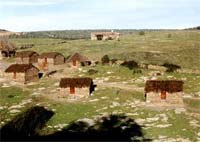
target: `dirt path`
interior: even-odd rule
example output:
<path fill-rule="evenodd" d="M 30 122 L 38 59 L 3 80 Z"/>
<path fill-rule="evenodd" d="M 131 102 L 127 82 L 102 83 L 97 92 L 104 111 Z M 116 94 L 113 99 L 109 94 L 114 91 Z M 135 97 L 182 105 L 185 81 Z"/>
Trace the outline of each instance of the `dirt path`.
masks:
<path fill-rule="evenodd" d="M 126 90 L 131 91 L 133 91 L 144 92 L 144 88 L 143 87 L 139 87 L 135 85 L 131 84 L 133 85 L 125 84 L 121 83 L 123 82 L 108 82 L 96 81 L 98 82 L 94 82 L 97 86 L 98 87 L 112 87 Z"/>

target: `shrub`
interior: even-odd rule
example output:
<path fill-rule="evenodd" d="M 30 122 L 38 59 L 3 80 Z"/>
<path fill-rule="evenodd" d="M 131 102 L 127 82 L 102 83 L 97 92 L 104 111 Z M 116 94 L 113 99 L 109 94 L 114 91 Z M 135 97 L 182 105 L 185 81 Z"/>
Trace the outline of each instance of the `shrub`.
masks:
<path fill-rule="evenodd" d="M 109 64 L 110 60 L 108 55 L 104 55 L 101 59 L 102 64 Z"/>
<path fill-rule="evenodd" d="M 140 31 L 139 34 L 140 35 L 145 35 L 145 32 L 144 31 Z"/>
<path fill-rule="evenodd" d="M 167 68 L 166 72 L 173 72 L 177 70 L 177 69 L 181 69 L 182 68 L 178 65 L 173 64 L 169 63 L 164 63 L 163 66 Z"/>
<path fill-rule="evenodd" d="M 167 37 L 170 38 L 173 36 L 170 34 L 169 33 Z"/>
<path fill-rule="evenodd" d="M 110 60 L 112 64 L 117 64 L 115 63 L 119 60 L 115 59 L 112 59 Z"/>
<path fill-rule="evenodd" d="M 92 75 L 97 73 L 98 71 L 94 69 L 89 69 L 88 72 L 89 75 Z"/>
<path fill-rule="evenodd" d="M 142 70 L 140 69 L 134 69 L 132 74 L 141 74 L 142 72 Z"/>
<path fill-rule="evenodd" d="M 128 68 L 131 70 L 135 68 L 138 68 L 139 67 L 137 62 L 136 62 L 132 60 L 130 61 L 125 61 L 120 65 Z"/>

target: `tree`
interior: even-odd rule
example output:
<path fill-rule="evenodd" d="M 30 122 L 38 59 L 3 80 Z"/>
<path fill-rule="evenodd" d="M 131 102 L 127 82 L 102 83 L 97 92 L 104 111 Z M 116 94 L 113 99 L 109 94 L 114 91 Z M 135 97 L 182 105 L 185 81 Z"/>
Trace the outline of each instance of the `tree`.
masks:
<path fill-rule="evenodd" d="M 110 60 L 108 55 L 104 55 L 101 59 L 102 64 L 109 64 Z"/>

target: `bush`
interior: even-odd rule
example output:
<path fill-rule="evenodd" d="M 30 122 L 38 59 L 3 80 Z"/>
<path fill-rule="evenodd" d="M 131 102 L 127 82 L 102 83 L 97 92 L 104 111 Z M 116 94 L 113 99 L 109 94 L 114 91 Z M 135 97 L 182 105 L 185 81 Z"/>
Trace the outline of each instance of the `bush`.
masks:
<path fill-rule="evenodd" d="M 135 68 L 138 68 L 139 67 L 137 62 L 136 62 L 132 60 L 130 61 L 125 61 L 120 65 L 128 68 L 131 70 Z"/>
<path fill-rule="evenodd" d="M 170 34 L 169 33 L 167 37 L 170 38 L 173 36 Z"/>
<path fill-rule="evenodd" d="M 89 75 L 92 75 L 97 73 L 98 71 L 94 69 L 89 69 L 88 72 Z"/>
<path fill-rule="evenodd" d="M 109 64 L 110 60 L 108 55 L 104 55 L 101 59 L 102 64 Z"/>
<path fill-rule="evenodd" d="M 139 34 L 140 35 L 145 35 L 145 32 L 144 31 L 140 31 Z"/>
<path fill-rule="evenodd" d="M 112 59 L 110 60 L 112 64 L 117 64 L 115 63 L 119 60 L 115 59 Z"/>
<path fill-rule="evenodd" d="M 177 69 L 181 69 L 182 68 L 178 65 L 173 64 L 169 63 L 164 63 L 163 66 L 167 68 L 166 72 L 173 72 L 177 70 Z"/>
<path fill-rule="evenodd" d="M 142 70 L 140 69 L 134 69 L 132 74 L 141 74 L 142 72 Z"/>

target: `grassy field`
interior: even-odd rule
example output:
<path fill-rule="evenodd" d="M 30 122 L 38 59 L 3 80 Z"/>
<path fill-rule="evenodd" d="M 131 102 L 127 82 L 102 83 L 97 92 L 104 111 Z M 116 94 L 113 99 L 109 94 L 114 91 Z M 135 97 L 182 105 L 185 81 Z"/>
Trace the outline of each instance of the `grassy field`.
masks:
<path fill-rule="evenodd" d="M 109 66 L 98 65 L 94 67 L 84 67 L 80 70 L 73 72 L 69 70 L 60 70 L 59 73 L 77 77 L 80 76 L 93 78 L 96 82 L 97 88 L 91 97 L 74 101 L 63 101 L 61 102 L 51 99 L 52 95 L 56 96 L 60 89 L 58 88 L 59 78 L 42 78 L 39 82 L 29 85 L 23 87 L 19 86 L 14 86 L 8 83 L 8 87 L 3 87 L 3 83 L 1 83 L 0 94 L 0 113 L 1 125 L 2 125 L 20 112 L 13 113 L 9 112 L 14 109 L 21 111 L 28 107 L 35 105 L 42 105 L 54 111 L 55 115 L 51 118 L 47 125 L 41 133 L 43 134 L 50 133 L 58 129 L 58 124 L 68 124 L 72 121 L 83 118 L 93 118 L 104 113 L 123 113 L 136 120 L 140 124 L 145 126 L 143 130 L 148 138 L 156 139 L 171 138 L 181 142 L 184 139 L 191 141 L 199 141 L 197 134 L 199 132 L 200 118 L 199 120 L 200 100 L 193 97 L 200 93 L 200 74 L 196 73 L 168 73 L 164 72 L 163 75 L 155 77 L 159 79 L 179 79 L 184 80 L 184 91 L 185 95 L 189 95 L 193 98 L 184 98 L 186 112 L 176 113 L 176 109 L 152 109 L 144 106 L 144 92 L 145 80 L 153 78 L 150 74 L 156 70 L 141 69 L 142 73 L 138 73 L 134 74 L 132 70 L 116 65 Z M 66 40 L 65 43 L 59 44 L 64 40 L 58 39 L 33 38 L 27 39 L 10 39 L 17 45 L 24 43 L 33 43 L 36 45 L 31 50 L 37 51 L 38 53 L 54 51 L 63 53 L 66 57 L 75 52 L 85 55 L 95 61 L 100 60 L 103 55 L 108 54 L 111 58 L 115 58 L 125 60 L 133 59 L 139 63 L 147 63 L 160 65 L 167 62 L 180 65 L 182 69 L 196 70 L 200 71 L 200 31 L 154 31 L 146 32 L 143 37 L 136 32 L 131 35 L 126 35 L 121 37 L 120 41 L 101 41 L 79 40 Z M 86 72 L 92 68 L 98 71 L 98 73 L 91 75 Z M 14 59 L 7 59 L 4 61 L 14 62 Z M 193 126 L 191 121 L 197 121 Z M 103 81 L 102 84 L 97 81 Z M 15 107 L 19 104 L 21 107 Z M 26 101 L 30 99 L 32 101 Z"/>

